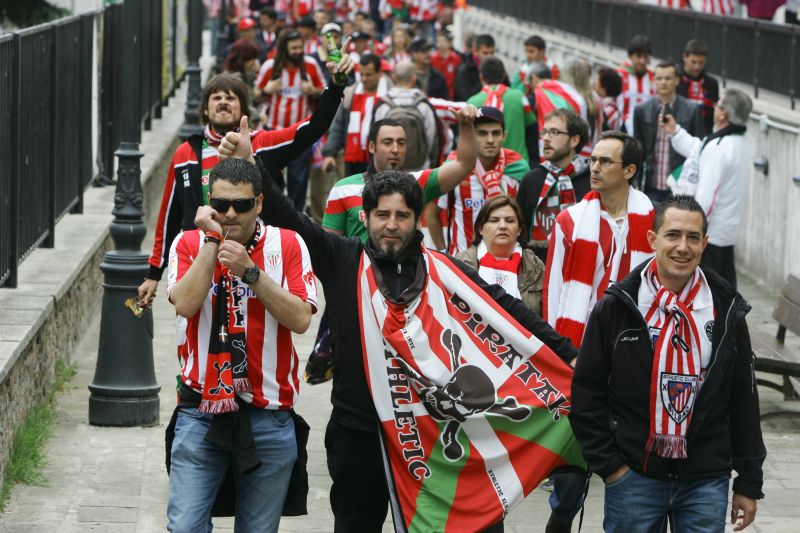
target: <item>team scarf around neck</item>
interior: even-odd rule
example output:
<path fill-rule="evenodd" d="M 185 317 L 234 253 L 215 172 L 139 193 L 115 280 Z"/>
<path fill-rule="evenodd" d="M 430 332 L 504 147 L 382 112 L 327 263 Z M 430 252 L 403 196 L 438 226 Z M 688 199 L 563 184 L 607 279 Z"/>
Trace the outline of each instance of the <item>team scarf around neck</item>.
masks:
<path fill-rule="evenodd" d="M 593 191 L 584 196 L 582 201 L 567 210 L 575 224 L 571 238 L 573 243 L 564 257 L 554 253 L 549 261 L 544 292 L 546 319 L 558 333 L 569 338 L 578 348 L 582 344 L 583 334 L 588 316 L 596 301 L 600 299 L 608 286 L 622 279 L 634 268 L 653 255 L 646 237 L 648 230 L 652 229 L 654 214 L 652 204 L 645 194 L 631 187 L 628 193 L 627 210 L 628 230 L 624 252 L 604 259 L 601 248 L 612 249 L 613 232 L 604 233 L 612 242 L 601 244 L 602 207 L 600 193 Z"/>
<path fill-rule="evenodd" d="M 496 159 L 494 166 L 488 170 L 484 169 L 479 157 L 477 160 L 474 173 L 479 180 L 484 190 L 484 196 L 487 199 L 504 194 L 502 187 L 502 181 L 506 165 L 506 154 L 505 149 L 501 148 Z"/>
<path fill-rule="evenodd" d="M 222 269 L 216 281 L 216 297 L 213 304 L 211 330 L 201 404 L 198 409 L 202 412 L 215 414 L 238 411 L 235 393 L 252 393 L 252 385 L 248 375 L 246 336 L 246 330 L 241 320 L 237 320 L 235 310 L 241 308 L 237 301 L 245 297 L 239 279 L 226 269 Z M 247 253 L 251 254 L 265 232 L 262 222 L 258 219 L 254 234 L 246 246 Z"/>
<path fill-rule="evenodd" d="M 203 133 L 205 139 L 209 145 L 217 148 L 227 132 L 221 134 L 216 131 L 210 124 L 206 124 Z M 254 130 L 250 130 L 250 134 L 251 140 L 258 132 Z M 238 127 L 231 131 L 238 132 L 240 129 Z"/>
<path fill-rule="evenodd" d="M 452 263 L 446 255 L 423 248 L 419 268 L 426 268 L 425 282 L 419 294 L 404 304 L 387 299 L 379 285 L 381 276 L 367 252 L 362 254 L 359 266 L 359 317 L 365 372 L 380 423 L 384 456 L 396 531 L 480 531 L 501 520 L 509 510 L 518 504 L 557 464 L 585 465 L 567 418 L 570 399 L 571 369 Z"/>
<path fill-rule="evenodd" d="M 641 272 L 641 283 L 638 295 L 639 307 L 654 339 L 654 355 L 650 387 L 650 433 L 645 450 L 664 458 L 677 459 L 687 458 L 686 436 L 700 387 L 702 362 L 710 360 L 712 347 L 711 336 L 714 318 L 713 298 L 704 275 L 698 267 L 679 295 L 663 286 L 658 277 L 656 262 L 654 258 Z"/>
<path fill-rule="evenodd" d="M 503 110 L 503 96 L 509 87 L 501 83 L 496 85 L 494 89 L 490 88 L 490 86 L 485 86 L 480 90 L 487 95 L 486 96 L 483 106 L 493 107 L 502 112 Z"/>
<path fill-rule="evenodd" d="M 509 294 L 519 299 L 520 295 L 518 284 L 518 274 L 522 259 L 522 248 L 518 242 L 515 246 L 513 252 L 510 258 L 499 258 L 495 257 L 489 252 L 484 240 L 479 243 L 477 251 L 478 271 L 482 279 L 488 283 L 493 283 L 501 286 Z"/>
<path fill-rule="evenodd" d="M 546 224 L 542 217 L 538 216 L 539 209 L 549 196 L 554 185 L 558 187 L 558 213 L 576 203 L 576 197 L 572 181 L 572 177 L 584 171 L 588 167 L 586 159 L 577 154 L 566 168 L 561 169 L 547 159 L 540 164 L 548 172 L 540 192 L 536 207 L 533 213 L 531 223 L 531 239 L 537 241 L 545 241 L 549 236 L 549 232 L 552 226 L 552 221 Z"/>

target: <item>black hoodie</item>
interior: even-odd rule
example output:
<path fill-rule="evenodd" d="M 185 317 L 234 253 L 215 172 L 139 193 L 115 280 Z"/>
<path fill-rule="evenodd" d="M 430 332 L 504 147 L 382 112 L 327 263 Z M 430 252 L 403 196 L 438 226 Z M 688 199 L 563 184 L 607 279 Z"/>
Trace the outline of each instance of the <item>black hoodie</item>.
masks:
<path fill-rule="evenodd" d="M 638 473 L 657 479 L 686 482 L 722 475 L 729 477 L 732 469 L 738 472 L 732 491 L 754 499 L 762 498 L 762 465 L 766 455 L 760 427 L 759 408 L 749 335 L 745 317 L 751 307 L 723 279 L 711 271 L 703 270 L 712 293 L 716 318 L 712 331 L 712 356 L 704 384 L 697 397 L 687 436 L 687 459 L 665 459 L 645 450 L 649 434 L 651 373 L 654 356 L 648 328 L 637 306 L 641 272 L 645 262 L 618 284 L 609 288 L 590 315 L 573 380 L 570 421 L 590 468 L 604 478 L 626 465 Z"/>

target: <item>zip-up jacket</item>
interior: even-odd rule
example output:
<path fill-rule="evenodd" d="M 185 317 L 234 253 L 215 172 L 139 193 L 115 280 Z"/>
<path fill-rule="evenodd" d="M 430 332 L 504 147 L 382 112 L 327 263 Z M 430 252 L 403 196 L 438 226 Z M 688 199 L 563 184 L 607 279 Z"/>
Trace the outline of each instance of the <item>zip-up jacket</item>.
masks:
<path fill-rule="evenodd" d="M 358 303 L 359 299 L 358 270 L 362 252 L 366 249 L 379 273 L 376 277 L 380 287 L 391 295 L 395 301 L 409 301 L 422 287 L 425 276 L 419 269 L 425 268 L 420 248 L 422 234 L 418 232 L 405 255 L 395 260 L 384 258 L 373 248 L 368 240 L 366 245 L 357 237 L 347 238 L 327 232 L 318 224 L 296 210 L 272 182 L 265 191 L 262 219 L 268 224 L 296 231 L 307 245 L 315 274 L 322 283 L 327 304 L 336 310 L 328 314 L 335 344 L 333 351 L 335 360 L 331 401 L 333 405 L 332 418 L 346 427 L 373 432 L 378 430 L 378 418 L 367 383 L 362 352 Z M 450 260 L 508 312 L 567 363 L 578 353 L 569 340 L 559 335 L 541 318 L 526 308 L 523 302 L 511 296 L 498 286 L 484 282 L 476 271 L 450 256 L 445 257 Z"/>
<path fill-rule="evenodd" d="M 618 284 L 609 288 L 590 314 L 572 383 L 572 409 L 569 419 L 590 468 L 604 478 L 625 465 L 640 474 L 656 479 L 687 482 L 718 476 L 730 476 L 732 469 L 739 473 L 733 483 L 733 492 L 755 499 L 762 498 L 762 465 L 766 455 L 760 427 L 759 410 L 750 339 L 745 317 L 751 307 L 721 277 L 708 270 L 703 270 L 712 293 L 716 318 L 712 330 L 712 355 L 704 382 L 697 397 L 687 435 L 687 459 L 666 459 L 645 450 L 649 434 L 651 375 L 654 353 L 648 327 L 637 306 L 641 272 L 645 262 Z"/>
<path fill-rule="evenodd" d="M 147 278 L 160 281 L 168 260 L 170 245 L 181 230 L 195 229 L 194 219 L 199 206 L 203 205 L 201 175 L 203 134 L 191 136 L 177 148 L 169 167 L 156 225 L 152 254 L 148 261 L 150 266 Z M 260 130 L 251 139 L 254 154 L 263 163 L 262 181 L 275 181 L 283 186 L 282 171 L 288 162 L 312 146 L 329 128 L 341 101 L 343 93 L 343 86 L 332 84 L 320 94 L 314 113 L 309 117 L 285 129 L 268 131 Z"/>

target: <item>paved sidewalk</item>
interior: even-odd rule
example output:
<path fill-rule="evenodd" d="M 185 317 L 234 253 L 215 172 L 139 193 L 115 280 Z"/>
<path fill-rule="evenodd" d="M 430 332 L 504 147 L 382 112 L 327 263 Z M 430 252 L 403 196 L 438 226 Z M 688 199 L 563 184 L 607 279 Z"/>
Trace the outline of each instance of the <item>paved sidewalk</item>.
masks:
<path fill-rule="evenodd" d="M 149 428 L 98 428 L 87 424 L 88 384 L 92 380 L 98 343 L 99 317 L 88 326 L 85 337 L 72 357 L 79 370 L 69 391 L 59 398 L 59 421 L 47 449 L 49 464 L 45 473 L 50 482 L 48 487 L 17 486 L 6 511 L 0 518 L 0 531 L 17 532 L 55 531 L 73 533 L 90 531 L 139 533 L 165 531 L 167 479 L 164 463 L 163 431 L 174 405 L 174 387 L 177 365 L 174 346 L 173 310 L 161 292 L 154 307 L 155 325 L 154 347 L 157 376 L 163 388 L 161 394 L 161 425 Z M 769 452 L 765 470 L 767 499 L 761 502 L 757 521 L 750 531 L 777 532 L 797 531 L 796 490 L 800 489 L 800 424 L 796 421 L 783 420 L 765 424 L 765 438 Z M 304 386 L 298 410 L 312 426 L 309 448 L 310 491 L 308 516 L 282 520 L 281 532 L 327 532 L 332 530 L 332 517 L 328 503 L 329 480 L 325 464 L 323 435 L 330 409 L 330 383 L 316 386 Z M 547 494 L 536 491 L 506 520 L 506 532 L 542 532 L 548 515 Z M 769 317 L 772 298 L 760 292 L 750 283 L 741 288 L 755 307 L 751 315 L 751 327 L 774 331 Z M 602 484 L 595 478 L 587 503 L 583 531 L 594 533 L 602 530 Z M 296 337 L 296 345 L 303 360 L 311 350 L 319 313 L 307 334 Z M 778 394 L 763 390 L 762 409 L 774 408 L 782 403 Z M 217 531 L 232 531 L 232 520 L 224 519 L 216 521 Z M 384 531 L 392 531 L 388 520 Z"/>

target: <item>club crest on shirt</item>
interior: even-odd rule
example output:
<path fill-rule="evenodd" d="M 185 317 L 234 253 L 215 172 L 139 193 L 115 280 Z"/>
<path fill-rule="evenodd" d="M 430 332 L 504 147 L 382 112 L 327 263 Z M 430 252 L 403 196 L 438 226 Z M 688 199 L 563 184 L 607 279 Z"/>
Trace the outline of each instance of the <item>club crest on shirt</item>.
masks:
<path fill-rule="evenodd" d="M 707 322 L 704 327 L 705 333 L 709 341 L 713 343 L 713 333 L 714 321 L 712 320 Z"/>
<path fill-rule="evenodd" d="M 266 253 L 264 258 L 265 266 L 272 270 L 276 269 L 279 265 L 281 261 L 281 254 L 278 250 Z"/>
<path fill-rule="evenodd" d="M 684 422 L 691 411 L 696 396 L 698 377 L 693 375 L 677 374 L 662 372 L 660 378 L 660 387 L 662 402 L 673 421 L 677 424 Z"/>

